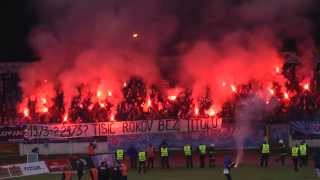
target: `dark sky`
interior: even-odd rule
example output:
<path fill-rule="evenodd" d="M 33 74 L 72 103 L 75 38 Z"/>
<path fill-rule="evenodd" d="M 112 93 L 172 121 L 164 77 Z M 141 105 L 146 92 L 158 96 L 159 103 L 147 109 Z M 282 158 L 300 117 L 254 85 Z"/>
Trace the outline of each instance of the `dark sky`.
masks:
<path fill-rule="evenodd" d="M 28 62 L 33 61 L 37 59 L 31 48 L 28 43 L 28 35 L 33 27 L 37 24 L 37 17 L 31 3 L 31 0 L 1 0 L 0 19 L 1 24 L 0 33 L 0 62 Z M 315 22 L 316 26 L 316 32 L 320 32 L 320 12 L 318 10 L 320 6 L 316 6 L 314 11 L 310 12 L 309 17 Z M 315 33 L 314 36 L 318 43 L 320 38 L 320 33 Z M 183 24 L 184 14 L 186 13 L 181 13 L 182 17 L 178 17 L 182 25 Z M 200 1 L 188 1 L 189 5 L 191 3 L 199 2 Z M 195 7 L 192 11 L 197 12 L 197 6 L 192 6 Z M 173 44 L 177 41 L 173 40 Z M 178 40 L 182 37 L 177 37 Z M 192 17 L 197 18 L 196 15 Z"/>

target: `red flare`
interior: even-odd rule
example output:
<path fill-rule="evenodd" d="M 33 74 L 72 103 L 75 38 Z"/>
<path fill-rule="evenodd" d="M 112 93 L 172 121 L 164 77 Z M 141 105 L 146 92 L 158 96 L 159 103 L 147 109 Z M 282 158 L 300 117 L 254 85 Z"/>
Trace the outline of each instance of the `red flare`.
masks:
<path fill-rule="evenodd" d="M 46 104 L 47 103 L 47 99 L 45 98 L 41 98 L 41 100 L 42 104 Z"/>
<path fill-rule="evenodd" d="M 26 107 L 23 111 L 23 113 L 25 117 L 29 117 L 29 109 L 27 108 Z"/>
<path fill-rule="evenodd" d="M 224 87 L 228 84 L 224 81 L 221 83 L 222 87 Z"/>
<path fill-rule="evenodd" d="M 288 100 L 289 100 L 289 94 L 286 92 L 284 92 L 284 98 Z"/>
<path fill-rule="evenodd" d="M 112 91 L 109 90 L 108 92 L 108 96 L 111 97 L 112 95 Z"/>
<path fill-rule="evenodd" d="M 274 90 L 270 88 L 269 91 L 270 95 L 274 95 L 275 94 Z"/>
<path fill-rule="evenodd" d="M 123 84 L 123 87 L 126 87 L 127 85 L 127 83 L 125 81 Z"/>
<path fill-rule="evenodd" d="M 110 116 L 110 121 L 115 121 L 115 118 L 113 114 Z"/>
<path fill-rule="evenodd" d="M 94 105 L 92 103 L 88 108 L 90 111 L 94 108 Z M 101 107 L 101 104 L 100 105 Z"/>
<path fill-rule="evenodd" d="M 310 85 L 307 83 L 306 82 L 303 86 L 304 90 L 309 91 L 310 89 Z"/>
<path fill-rule="evenodd" d="M 139 35 L 138 33 L 134 33 L 133 32 L 132 37 L 136 39 L 137 37 L 138 39 Z"/>
<path fill-rule="evenodd" d="M 63 118 L 63 122 L 67 122 L 68 120 L 68 114 L 66 113 Z"/>
<path fill-rule="evenodd" d="M 147 101 L 147 106 L 150 107 L 151 107 L 151 103 L 152 105 L 151 100 L 149 97 Z"/>
<path fill-rule="evenodd" d="M 101 103 L 99 104 L 101 108 L 104 108 L 105 106 L 105 104 L 103 103 Z"/>
<path fill-rule="evenodd" d="M 277 74 L 280 74 L 281 72 L 281 68 L 278 66 L 276 66 L 275 70 Z"/>
<path fill-rule="evenodd" d="M 47 107 L 43 107 L 42 109 L 42 113 L 47 113 L 48 112 L 48 108 Z"/>
<path fill-rule="evenodd" d="M 102 91 L 98 90 L 97 91 L 96 95 L 99 99 L 102 95 Z"/>
<path fill-rule="evenodd" d="M 211 117 L 215 116 L 216 113 L 214 109 L 212 108 L 210 108 L 207 113 L 210 117 Z"/>
<path fill-rule="evenodd" d="M 171 101 L 175 101 L 177 97 L 178 96 L 172 95 L 167 97 L 169 98 L 168 99 Z"/>
<path fill-rule="evenodd" d="M 230 88 L 231 88 L 232 92 L 236 93 L 237 91 L 237 89 L 235 85 L 231 85 Z"/>
<path fill-rule="evenodd" d="M 196 106 L 194 110 L 195 115 L 198 116 L 199 114 L 199 108 Z"/>

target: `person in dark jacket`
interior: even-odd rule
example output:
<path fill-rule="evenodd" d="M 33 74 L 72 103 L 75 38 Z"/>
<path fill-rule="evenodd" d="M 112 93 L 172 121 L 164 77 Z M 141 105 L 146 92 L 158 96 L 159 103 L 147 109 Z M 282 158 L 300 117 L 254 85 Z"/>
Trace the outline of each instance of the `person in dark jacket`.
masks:
<path fill-rule="evenodd" d="M 77 172 L 78 180 L 81 180 L 83 175 L 84 167 L 84 163 L 81 159 L 77 159 L 79 160 L 76 160 L 76 168 Z"/>
<path fill-rule="evenodd" d="M 99 180 L 109 180 L 109 170 L 108 165 L 106 161 L 105 161 L 103 162 L 102 162 L 98 169 L 99 175 Z"/>
<path fill-rule="evenodd" d="M 224 166 L 223 173 L 227 179 L 228 180 L 232 180 L 231 173 L 231 167 L 232 169 L 235 165 L 235 163 L 234 163 L 229 155 L 226 155 L 224 158 Z"/>
<path fill-rule="evenodd" d="M 120 165 L 118 164 L 116 164 L 114 168 L 113 166 L 112 172 L 112 176 L 111 180 L 121 180 L 122 175 L 121 174 Z"/>
<path fill-rule="evenodd" d="M 137 167 L 137 153 L 138 153 L 136 148 L 132 145 L 127 149 L 127 154 L 130 160 L 130 166 L 132 169 L 136 169 Z"/>
<path fill-rule="evenodd" d="M 279 142 L 279 158 L 275 160 L 277 161 L 275 162 L 279 162 L 280 161 L 282 166 L 285 166 L 286 157 L 288 156 L 288 149 L 286 145 L 282 139 L 280 139 Z"/>
<path fill-rule="evenodd" d="M 314 157 L 314 162 L 316 174 L 317 178 L 320 178 L 320 150 L 317 150 L 317 151 Z"/>

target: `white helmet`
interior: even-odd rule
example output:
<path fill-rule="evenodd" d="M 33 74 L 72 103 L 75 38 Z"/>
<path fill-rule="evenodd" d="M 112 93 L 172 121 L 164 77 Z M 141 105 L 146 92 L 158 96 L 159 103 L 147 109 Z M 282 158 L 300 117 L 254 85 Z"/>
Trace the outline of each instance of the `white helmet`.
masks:
<path fill-rule="evenodd" d="M 213 144 L 210 144 L 211 147 L 215 147 L 215 144 L 211 143 Z"/>
<path fill-rule="evenodd" d="M 280 144 L 283 144 L 284 142 L 281 138 L 279 141 Z"/>

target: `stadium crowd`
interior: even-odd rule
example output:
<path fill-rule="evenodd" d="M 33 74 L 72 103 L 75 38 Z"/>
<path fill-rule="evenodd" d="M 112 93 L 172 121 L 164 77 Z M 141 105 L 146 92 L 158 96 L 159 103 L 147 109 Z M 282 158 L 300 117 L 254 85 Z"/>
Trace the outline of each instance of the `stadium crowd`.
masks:
<path fill-rule="evenodd" d="M 222 119 L 223 123 L 231 123 L 235 121 L 235 111 L 241 100 L 250 97 L 257 96 L 261 83 L 253 80 L 245 84 L 241 84 L 231 88 L 235 92 L 232 97 L 223 104 L 220 113 L 210 109 L 214 101 L 211 96 L 210 92 L 215 90 L 208 87 L 203 96 L 196 99 L 192 96 L 193 90 L 187 88 L 180 91 L 180 93 L 174 96 L 169 96 L 161 86 L 155 84 L 148 87 L 142 78 L 135 76 L 129 79 L 124 85 L 122 89 L 122 100 L 116 104 L 106 99 L 102 102 L 93 102 L 92 100 L 96 94 L 87 90 L 86 84 L 82 84 L 77 87 L 77 95 L 73 97 L 69 108 L 65 110 L 65 96 L 60 86 L 56 84 L 55 91 L 55 96 L 52 100 L 53 104 L 43 110 L 47 113 L 43 113 L 36 111 L 37 99 L 28 98 L 27 110 L 20 112 L 11 106 L 2 104 L 1 108 L 3 116 L 1 116 L 1 124 L 38 123 L 58 123 L 63 122 L 67 117 L 69 122 L 80 123 L 102 122 L 115 120 L 119 121 L 128 120 L 156 119 L 167 118 L 179 118 L 206 117 L 215 115 Z M 320 62 L 315 66 L 313 76 L 307 84 L 301 84 L 298 79 L 297 74 L 300 64 L 295 61 L 287 61 L 279 71 L 279 75 L 285 78 L 286 82 L 284 85 L 288 92 L 283 92 L 283 85 L 276 81 L 273 82 L 272 87 L 269 91 L 272 97 L 264 102 L 267 107 L 270 103 L 273 107 L 273 112 L 266 111 L 263 118 L 268 122 L 285 122 L 298 119 L 311 120 L 319 113 L 320 97 Z M 68 112 L 68 117 L 65 116 L 66 112 Z"/>

